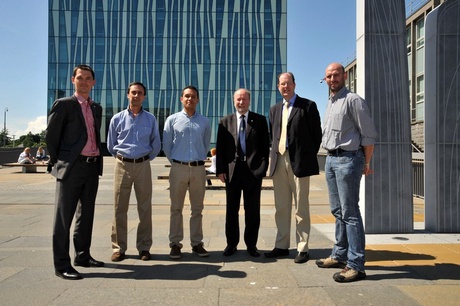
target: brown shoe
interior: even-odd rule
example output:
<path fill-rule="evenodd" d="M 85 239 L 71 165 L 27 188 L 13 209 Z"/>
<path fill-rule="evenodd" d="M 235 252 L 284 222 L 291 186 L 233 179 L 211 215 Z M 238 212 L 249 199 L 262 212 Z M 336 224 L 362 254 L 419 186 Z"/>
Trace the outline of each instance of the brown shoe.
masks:
<path fill-rule="evenodd" d="M 333 279 L 337 282 L 351 282 L 359 280 L 366 278 L 366 273 L 363 271 L 358 271 L 351 268 L 347 266 L 340 272 L 338 272 L 333 275 Z"/>
<path fill-rule="evenodd" d="M 125 254 L 120 252 L 114 252 L 111 257 L 111 261 L 115 262 L 119 262 L 125 259 Z"/>
<path fill-rule="evenodd" d="M 173 245 L 171 248 L 171 250 L 169 256 L 172 259 L 180 259 L 181 257 L 181 248 L 177 245 Z"/>
<path fill-rule="evenodd" d="M 318 267 L 323 268 L 342 268 L 342 269 L 346 267 L 346 263 L 338 261 L 338 260 L 331 258 L 333 257 L 329 257 L 324 259 L 319 259 L 315 262 Z"/>
<path fill-rule="evenodd" d="M 140 260 L 147 261 L 149 261 L 151 259 L 151 255 L 149 251 L 141 251 L 139 254 L 139 256 Z"/>

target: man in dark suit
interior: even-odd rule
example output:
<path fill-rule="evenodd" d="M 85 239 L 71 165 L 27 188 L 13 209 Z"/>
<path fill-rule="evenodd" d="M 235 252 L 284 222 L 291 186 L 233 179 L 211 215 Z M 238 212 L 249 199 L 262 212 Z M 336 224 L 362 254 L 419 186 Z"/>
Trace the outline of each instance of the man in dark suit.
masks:
<path fill-rule="evenodd" d="M 216 147 L 217 154 L 216 167 L 216 173 L 222 182 L 226 183 L 226 224 L 225 229 L 227 241 L 227 246 L 224 251 L 223 256 L 231 256 L 236 252 L 240 237 L 239 226 L 239 213 L 241 192 L 243 192 L 245 215 L 245 226 L 244 239 L 249 255 L 255 257 L 261 256 L 256 247 L 260 222 L 260 201 L 262 181 L 266 174 L 268 166 L 269 144 L 269 138 L 267 121 L 265 116 L 249 111 L 250 101 L 250 92 L 245 89 L 238 89 L 234 94 L 234 105 L 237 112 L 221 119 L 219 124 Z"/>
<path fill-rule="evenodd" d="M 294 200 L 295 208 L 297 255 L 294 260 L 297 263 L 303 263 L 309 260 L 308 247 L 310 228 L 309 193 L 310 176 L 319 174 L 319 166 L 317 160 L 317 153 L 321 143 L 322 133 L 319 113 L 314 102 L 299 96 L 295 94 L 295 79 L 293 73 L 285 72 L 278 76 L 278 89 L 283 97 L 282 101 L 271 107 L 270 112 L 270 122 L 272 142 L 269 175 L 273 177 L 275 201 L 275 219 L 277 227 L 277 235 L 274 249 L 264 254 L 267 258 L 272 258 L 289 255 L 292 200 Z"/>
<path fill-rule="evenodd" d="M 80 65 L 73 69 L 72 82 L 75 88 L 75 92 L 73 96 L 56 100 L 50 111 L 46 133 L 46 140 L 52 166 L 51 174 L 56 177 L 56 204 L 53 234 L 53 253 L 55 273 L 58 277 L 72 280 L 81 279 L 82 275 L 72 267 L 69 253 L 70 237 L 70 229 L 74 215 L 76 220 L 74 229 L 73 240 L 75 251 L 74 265 L 86 267 L 100 267 L 105 264 L 91 257 L 90 250 L 96 194 L 98 189 L 99 177 L 102 173 L 102 155 L 100 133 L 102 114 L 102 107 L 90 100 L 89 94 L 95 83 L 94 72 L 90 66 Z"/>

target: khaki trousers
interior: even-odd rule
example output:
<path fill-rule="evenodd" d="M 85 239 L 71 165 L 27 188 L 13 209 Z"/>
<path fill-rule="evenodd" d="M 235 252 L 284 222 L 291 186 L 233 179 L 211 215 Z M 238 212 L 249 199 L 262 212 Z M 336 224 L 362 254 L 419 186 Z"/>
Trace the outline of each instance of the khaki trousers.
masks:
<path fill-rule="evenodd" d="M 152 243 L 152 182 L 150 162 L 148 160 L 141 163 L 134 163 L 124 162 L 116 159 L 114 171 L 114 181 L 113 185 L 114 193 L 114 207 L 115 211 L 111 234 L 113 252 L 118 252 L 125 253 L 127 249 L 127 240 L 128 224 L 127 215 L 131 191 L 133 184 L 137 203 L 137 207 L 139 219 L 137 230 L 137 236 L 136 247 L 139 252 L 150 250 Z"/>
<path fill-rule="evenodd" d="M 296 233 L 297 252 L 309 252 L 308 244 L 311 224 L 310 222 L 309 199 L 310 176 L 300 178 L 295 176 L 292 170 L 288 150 L 283 155 L 279 155 L 273 176 L 274 193 L 275 201 L 275 220 L 277 227 L 277 233 L 275 247 L 282 249 L 289 249 L 290 245 L 290 235 L 292 208 L 292 202 L 294 199 L 295 211 Z"/>
<path fill-rule="evenodd" d="M 169 180 L 170 184 L 170 198 L 171 202 L 170 215 L 170 231 L 169 238 L 171 247 L 175 245 L 182 247 L 181 241 L 184 239 L 183 218 L 182 214 L 186 192 L 188 189 L 191 209 L 191 214 L 189 223 L 190 229 L 190 238 L 192 247 L 203 243 L 202 218 L 202 212 L 204 207 L 204 203 L 206 176 L 205 166 L 191 166 L 179 164 L 173 162 L 171 167 Z"/>

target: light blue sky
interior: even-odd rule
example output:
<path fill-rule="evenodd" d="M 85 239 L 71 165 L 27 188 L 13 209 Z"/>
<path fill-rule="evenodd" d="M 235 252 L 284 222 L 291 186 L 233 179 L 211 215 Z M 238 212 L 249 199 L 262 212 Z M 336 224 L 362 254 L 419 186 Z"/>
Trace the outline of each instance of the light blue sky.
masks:
<path fill-rule="evenodd" d="M 3 129 L 5 108 L 8 108 L 7 117 L 7 127 L 10 135 L 16 135 L 16 138 L 29 132 L 38 133 L 46 128 L 47 70 L 48 10 L 48 0 L 19 0 L 9 1 L 1 0 L 0 5 L 0 35 L 2 42 L 0 49 L 0 66 L 2 70 L 0 77 L 1 97 L 0 101 L 1 121 L 1 129 Z M 324 112 L 327 99 L 327 85 L 319 82 L 324 75 L 324 69 L 331 61 L 337 61 L 345 64 L 354 57 L 356 45 L 356 0 L 288 0 L 288 5 L 288 70 L 294 73 L 297 85 L 296 91 L 299 95 L 316 101 L 321 114 Z"/>

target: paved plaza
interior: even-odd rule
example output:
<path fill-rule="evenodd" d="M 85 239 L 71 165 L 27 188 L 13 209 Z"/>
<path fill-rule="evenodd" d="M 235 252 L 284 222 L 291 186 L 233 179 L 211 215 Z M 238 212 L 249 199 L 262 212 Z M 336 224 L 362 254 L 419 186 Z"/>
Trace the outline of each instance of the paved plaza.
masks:
<path fill-rule="evenodd" d="M 225 219 L 225 190 L 215 188 L 206 192 L 204 216 L 204 246 L 211 253 L 210 257 L 200 258 L 191 252 L 188 228 L 189 207 L 187 202 L 184 211 L 185 238 L 182 259 L 173 261 L 169 257 L 169 193 L 167 180 L 157 180 L 157 176 L 168 174 L 167 159 L 160 157 L 151 162 L 153 181 L 153 241 L 151 261 L 139 261 L 135 247 L 137 216 L 134 193 L 131 197 L 127 259 L 116 264 L 109 260 L 112 253 L 110 239 L 113 210 L 112 187 L 114 158 L 104 157 L 104 174 L 101 178 L 96 207 L 92 248 L 93 257 L 106 263 L 104 268 L 77 268 L 85 279 L 77 281 L 64 280 L 55 276 L 52 260 L 51 240 L 54 205 L 55 179 L 40 168 L 38 173 L 22 173 L 20 168 L 0 167 L 0 293 L 2 305 L 245 305 L 460 305 L 460 234 L 433 234 L 424 231 L 423 199 L 414 199 L 414 217 L 416 230 L 412 234 L 366 235 L 366 280 L 343 284 L 333 281 L 332 276 L 339 269 L 319 269 L 314 260 L 329 256 L 334 237 L 334 220 L 329 211 L 326 184 L 323 174 L 312 177 L 310 194 L 312 227 L 310 242 L 310 261 L 304 264 L 295 264 L 294 227 L 292 228 L 290 257 L 280 259 L 254 258 L 248 255 L 242 241 L 235 256 L 225 257 L 221 254 L 226 245 L 224 229 Z M 273 248 L 276 233 L 273 191 L 267 188 L 262 193 L 261 224 L 258 247 L 262 253 Z M 240 226 L 244 226 L 243 209 L 240 210 Z M 214 181 L 212 186 L 223 186 L 220 182 Z M 266 180 L 263 184 L 269 187 L 272 180 Z"/>

